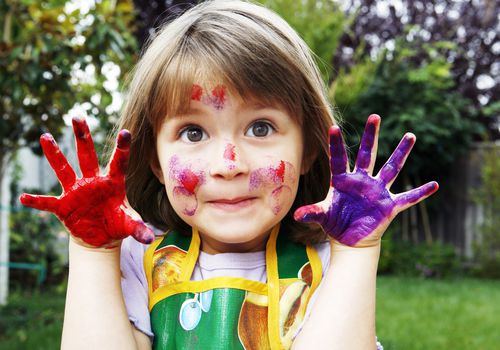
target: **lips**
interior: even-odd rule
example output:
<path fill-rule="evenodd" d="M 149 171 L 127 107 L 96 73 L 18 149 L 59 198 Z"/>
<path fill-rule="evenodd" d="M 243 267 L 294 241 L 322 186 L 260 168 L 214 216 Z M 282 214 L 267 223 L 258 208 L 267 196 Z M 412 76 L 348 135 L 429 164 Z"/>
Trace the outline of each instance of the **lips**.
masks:
<path fill-rule="evenodd" d="M 252 205 L 255 201 L 257 197 L 238 197 L 230 199 L 223 198 L 207 201 L 207 203 L 216 208 L 228 211 L 233 211 L 241 209 Z"/>

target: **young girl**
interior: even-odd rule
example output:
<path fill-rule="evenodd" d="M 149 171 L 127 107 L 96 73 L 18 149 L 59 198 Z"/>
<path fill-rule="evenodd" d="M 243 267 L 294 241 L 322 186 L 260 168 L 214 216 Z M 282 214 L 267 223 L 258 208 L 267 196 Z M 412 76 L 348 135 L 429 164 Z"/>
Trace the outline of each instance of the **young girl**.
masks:
<path fill-rule="evenodd" d="M 284 348 L 375 349 L 375 283 L 381 236 L 396 214 L 437 191 L 435 181 L 397 196 L 388 192 L 416 140 L 409 132 L 376 176 L 372 175 L 375 162 L 380 116 L 369 116 L 354 168 L 351 172 L 339 127 L 334 122 L 322 81 L 307 46 L 280 17 L 260 6 L 237 1 L 211 1 L 198 5 L 163 28 L 152 41 L 135 69 L 117 138 L 117 144 L 107 174 L 99 174 L 97 158 L 85 120 L 73 119 L 82 179 L 77 177 L 50 134 L 41 135 L 41 146 L 63 187 L 63 194 L 57 198 L 22 194 L 22 204 L 55 213 L 70 231 L 70 264 L 62 347 L 70 349 L 279 349 Z"/>

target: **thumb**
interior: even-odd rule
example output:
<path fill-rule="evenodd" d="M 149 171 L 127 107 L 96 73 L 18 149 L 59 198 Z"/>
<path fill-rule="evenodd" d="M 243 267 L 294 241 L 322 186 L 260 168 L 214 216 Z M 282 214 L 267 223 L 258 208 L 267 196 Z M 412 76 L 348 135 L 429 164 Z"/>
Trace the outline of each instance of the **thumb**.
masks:
<path fill-rule="evenodd" d="M 309 205 L 303 206 L 297 209 L 294 214 L 294 219 L 299 222 L 306 223 L 315 222 L 320 224 L 324 224 L 326 216 L 323 208 L 316 204 Z"/>

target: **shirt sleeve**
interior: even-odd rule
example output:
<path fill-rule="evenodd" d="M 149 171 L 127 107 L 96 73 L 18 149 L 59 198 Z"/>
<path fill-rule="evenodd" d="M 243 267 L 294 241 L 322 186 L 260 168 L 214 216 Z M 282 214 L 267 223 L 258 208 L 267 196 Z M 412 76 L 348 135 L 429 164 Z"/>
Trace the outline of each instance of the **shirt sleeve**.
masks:
<path fill-rule="evenodd" d="M 121 281 L 122 291 L 129 319 L 132 324 L 140 331 L 147 335 L 152 341 L 154 336 L 152 332 L 148 307 L 148 288 L 144 270 L 143 259 L 144 253 L 148 246 L 137 242 L 133 237 L 129 237 L 123 240 L 121 248 L 120 264 L 121 268 Z"/>

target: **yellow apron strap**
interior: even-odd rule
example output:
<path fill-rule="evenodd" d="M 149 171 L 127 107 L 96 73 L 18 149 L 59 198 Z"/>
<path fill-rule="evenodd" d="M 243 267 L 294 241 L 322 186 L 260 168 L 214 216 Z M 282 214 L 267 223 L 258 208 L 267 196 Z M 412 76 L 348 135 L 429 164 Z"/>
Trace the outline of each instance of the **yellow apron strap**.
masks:
<path fill-rule="evenodd" d="M 309 260 L 312 271 L 312 275 L 313 277 L 309 292 L 308 293 L 306 301 L 306 305 L 310 304 L 309 303 L 310 299 L 318 287 L 321 281 L 323 272 L 321 260 L 315 248 L 311 245 L 307 245 L 306 248 L 307 255 Z"/>
<path fill-rule="evenodd" d="M 266 246 L 266 261 L 267 269 L 268 291 L 268 330 L 270 346 L 272 350 L 281 349 L 281 342 L 279 332 L 279 283 L 278 266 L 276 250 L 276 243 L 280 225 L 278 223 L 272 230 Z"/>
<path fill-rule="evenodd" d="M 157 248 L 161 243 L 165 237 L 168 233 L 168 230 L 163 236 L 156 238 L 154 242 L 147 248 L 143 257 L 143 261 L 148 287 L 148 295 L 150 300 L 153 292 L 153 282 L 152 284 L 153 278 L 152 274 L 153 272 L 153 256 Z"/>
<path fill-rule="evenodd" d="M 189 281 L 192 275 L 195 266 L 198 259 L 200 247 L 200 238 L 199 233 L 197 228 L 193 227 L 192 230 L 192 237 L 191 241 L 186 257 L 183 262 L 181 269 L 181 274 L 179 278 L 178 282 Z"/>

